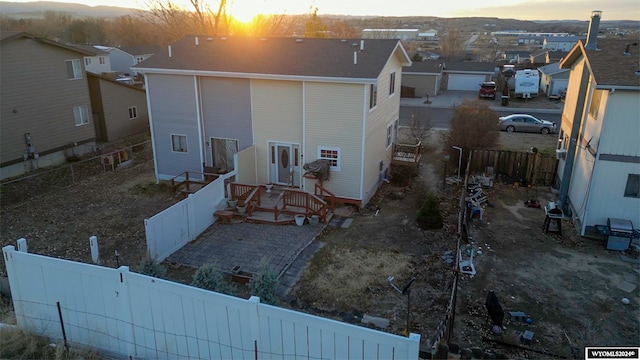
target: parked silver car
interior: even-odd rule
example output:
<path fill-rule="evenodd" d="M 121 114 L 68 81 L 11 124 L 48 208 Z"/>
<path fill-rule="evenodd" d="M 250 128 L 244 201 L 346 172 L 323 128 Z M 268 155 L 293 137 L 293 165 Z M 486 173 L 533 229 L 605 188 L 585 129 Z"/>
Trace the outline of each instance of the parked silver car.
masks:
<path fill-rule="evenodd" d="M 509 132 L 519 131 L 520 132 L 536 132 L 544 134 L 555 133 L 556 131 L 556 124 L 550 121 L 539 119 L 531 115 L 525 114 L 513 114 L 498 118 L 501 130 Z"/>

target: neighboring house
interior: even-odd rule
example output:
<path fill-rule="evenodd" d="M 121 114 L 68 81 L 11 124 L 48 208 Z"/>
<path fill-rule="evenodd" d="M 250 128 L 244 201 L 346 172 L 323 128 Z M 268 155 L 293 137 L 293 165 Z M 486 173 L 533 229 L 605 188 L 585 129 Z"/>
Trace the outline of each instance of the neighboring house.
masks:
<path fill-rule="evenodd" d="M 577 42 L 581 40 L 581 38 L 574 36 L 559 36 L 555 37 L 545 37 L 543 44 L 543 48 L 552 51 L 569 51 Z"/>
<path fill-rule="evenodd" d="M 442 70 L 443 66 L 441 62 L 435 61 L 424 61 L 420 62 L 414 62 L 409 66 L 404 66 L 402 69 L 402 86 L 415 89 L 415 96 L 420 97 L 424 97 L 425 95 L 434 96 L 438 94 L 440 88 L 440 84 L 442 80 Z"/>
<path fill-rule="evenodd" d="M 529 61 L 530 57 L 530 52 L 523 51 L 519 51 L 507 50 L 504 54 L 504 60 L 505 60 L 512 64 L 519 63 L 524 63 Z"/>
<path fill-rule="evenodd" d="M 330 178 L 321 185 L 343 201 L 365 206 L 387 175 L 398 125 L 402 67 L 411 63 L 403 45 L 398 40 L 351 40 L 308 38 L 219 38 L 188 36 L 138 65 L 135 70 L 145 75 L 156 176 L 158 180 L 167 180 L 189 171 L 195 174 L 202 173 L 205 167 L 214 167 L 222 171 L 233 170 L 233 156 L 236 152 L 255 151 L 255 160 L 248 164 L 239 163 L 237 171 L 250 168 L 257 183 L 291 185 L 312 193 L 318 182 L 305 176 L 304 165 L 323 158 L 330 163 Z"/>
<path fill-rule="evenodd" d="M 95 131 L 91 119 L 92 110 L 90 101 L 89 88 L 83 58 L 95 54 L 61 43 L 36 37 L 24 32 L 3 32 L 0 41 L 0 96 L 2 100 L 0 106 L 0 179 L 16 176 L 40 167 L 54 165 L 64 162 L 66 158 L 80 156 L 95 149 Z"/>
<path fill-rule="evenodd" d="M 440 87 L 443 90 L 453 90 L 474 91 L 478 91 L 482 82 L 491 80 L 496 74 L 496 69 L 494 64 L 489 62 L 454 62 L 448 61 L 443 63 L 443 76 Z"/>
<path fill-rule="evenodd" d="M 430 29 L 423 32 L 419 32 L 416 37 L 416 40 L 420 40 L 424 41 L 435 40 L 438 38 L 438 30 L 432 29 Z"/>
<path fill-rule="evenodd" d="M 588 43 L 578 42 L 560 64 L 560 69 L 570 70 L 569 81 L 563 113 L 557 153 L 560 160 L 557 173 L 560 181 L 559 200 L 566 214 L 571 216 L 580 234 L 584 235 L 587 226 L 606 225 L 608 217 L 631 220 L 636 228 L 640 226 L 640 73 L 638 41 L 596 40 L 597 29 L 592 32 L 590 27 Z"/>
<path fill-rule="evenodd" d="M 537 35 L 520 35 L 518 38 L 518 45 L 542 45 L 544 38 L 543 36 Z"/>
<path fill-rule="evenodd" d="M 118 48 L 128 54 L 129 54 L 133 57 L 134 61 L 134 66 L 141 62 L 147 59 L 162 50 L 162 48 L 158 46 L 152 45 L 136 45 L 134 46 L 122 46 Z M 131 74 L 133 75 L 136 73 L 131 70 Z"/>
<path fill-rule="evenodd" d="M 566 91 L 569 77 L 569 69 L 560 69 L 560 63 L 553 63 L 538 68 L 540 75 L 540 88 L 543 93 L 548 96 L 559 96 L 561 91 Z"/>
<path fill-rule="evenodd" d="M 538 51 L 537 51 L 530 54 L 530 58 L 529 59 L 531 64 L 535 65 L 546 64 L 547 62 L 548 51 L 547 49 L 543 49 Z"/>
<path fill-rule="evenodd" d="M 546 61 L 545 63 L 547 64 L 556 62 L 560 62 L 568 53 L 567 51 L 547 51 Z"/>
<path fill-rule="evenodd" d="M 385 39 L 410 40 L 415 40 L 419 33 L 419 29 L 362 29 L 362 39 Z"/>
<path fill-rule="evenodd" d="M 156 46 L 138 46 L 118 47 L 96 46 L 97 48 L 106 52 L 109 54 L 111 65 L 111 69 L 121 75 L 134 76 L 136 71 L 132 71 L 132 67 L 152 56 L 155 52 L 160 51 L 160 48 Z"/>
<path fill-rule="evenodd" d="M 98 141 L 108 142 L 121 139 L 148 131 L 149 126 L 146 96 L 145 91 L 141 88 L 124 84 L 106 76 L 88 73 L 88 78 L 96 137 Z"/>
<path fill-rule="evenodd" d="M 83 44 L 79 45 L 74 43 L 72 46 L 83 50 L 89 53 L 93 53 L 93 55 L 84 56 L 84 60 L 85 66 L 86 71 L 96 74 L 110 73 L 112 71 L 110 62 L 109 53 L 100 49 L 93 45 L 89 45 Z"/>

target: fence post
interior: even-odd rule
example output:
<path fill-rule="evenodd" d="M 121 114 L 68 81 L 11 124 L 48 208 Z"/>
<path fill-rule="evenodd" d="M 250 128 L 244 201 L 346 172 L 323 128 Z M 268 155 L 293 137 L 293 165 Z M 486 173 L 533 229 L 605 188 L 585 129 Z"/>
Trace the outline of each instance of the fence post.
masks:
<path fill-rule="evenodd" d="M 27 241 L 25 238 L 21 238 L 17 240 L 17 243 L 18 251 L 28 253 L 28 250 Z"/>
<path fill-rule="evenodd" d="M 95 264 L 99 264 L 100 263 L 99 258 L 99 253 L 98 240 L 97 236 L 90 236 L 89 240 L 91 253 L 92 260 Z"/>
<path fill-rule="evenodd" d="M 60 302 L 56 302 L 57 308 L 58 313 L 61 327 L 63 338 L 65 350 L 68 351 L 68 346 L 65 328 L 61 310 Z"/>
<path fill-rule="evenodd" d="M 122 266 L 117 269 L 118 275 L 119 289 L 116 293 L 116 302 L 119 302 L 122 315 L 121 322 L 118 326 L 118 330 L 122 330 L 122 332 L 118 331 L 118 333 L 122 333 L 124 334 L 123 338 L 117 340 L 124 342 L 128 349 L 128 354 L 130 358 L 137 356 L 136 347 L 137 343 L 135 337 L 134 326 L 131 305 L 131 301 L 128 289 L 129 266 Z"/>
<path fill-rule="evenodd" d="M 259 312 L 260 298 L 256 296 L 251 296 L 247 302 L 249 313 L 248 315 L 249 319 L 250 331 L 251 337 L 254 343 L 254 352 L 256 360 L 259 358 L 259 352 L 258 339 L 260 338 L 259 319 Z"/>
<path fill-rule="evenodd" d="M 410 343 L 407 350 L 407 359 L 419 359 L 420 347 L 420 334 L 410 333 L 409 335 L 409 339 Z"/>

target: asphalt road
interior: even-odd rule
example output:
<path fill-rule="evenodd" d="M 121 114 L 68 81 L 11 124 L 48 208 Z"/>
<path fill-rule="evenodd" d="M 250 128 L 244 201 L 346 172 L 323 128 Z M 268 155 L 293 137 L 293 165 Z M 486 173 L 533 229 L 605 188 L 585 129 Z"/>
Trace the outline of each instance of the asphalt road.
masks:
<path fill-rule="evenodd" d="M 401 106 L 399 118 L 400 126 L 411 126 L 411 120 L 412 118 L 420 123 L 424 127 L 448 129 L 450 126 L 450 121 L 453 110 L 444 108 L 415 107 L 409 106 Z M 561 119 L 561 114 L 557 113 L 545 113 L 543 108 L 530 115 L 536 116 L 536 117 L 554 122 L 559 128 Z M 499 116 L 508 115 L 514 113 L 518 113 L 518 109 L 510 109 L 505 111 L 501 110 L 496 112 Z"/>

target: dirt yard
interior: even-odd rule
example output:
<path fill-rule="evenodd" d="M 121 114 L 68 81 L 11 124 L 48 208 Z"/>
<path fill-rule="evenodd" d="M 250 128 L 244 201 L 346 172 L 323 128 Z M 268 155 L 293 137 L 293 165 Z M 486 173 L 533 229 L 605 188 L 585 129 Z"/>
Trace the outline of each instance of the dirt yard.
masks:
<path fill-rule="evenodd" d="M 540 358 L 542 354 L 514 349 L 482 340 L 496 340 L 521 345 L 513 331 L 534 331 L 532 349 L 564 356 L 571 356 L 571 346 L 598 345 L 637 344 L 640 337 L 640 292 L 637 287 L 629 293 L 618 288 L 620 281 L 629 275 L 638 279 L 637 265 L 621 261 L 618 253 L 604 250 L 600 241 L 576 236 L 571 224 L 563 222 L 563 236 L 542 233 L 544 210 L 524 207 L 524 201 L 534 197 L 544 203 L 554 197 L 547 189 L 527 189 L 498 184 L 488 193 L 491 206 L 486 207 L 482 221 L 475 219 L 471 228 L 474 248 L 483 252 L 473 260 L 478 274 L 472 278 L 464 274 L 459 285 L 453 340 L 464 347 L 479 346 L 517 358 Z M 456 248 L 459 187 L 448 185 L 443 191 L 440 135 L 434 131 L 427 142 L 419 174 L 406 183 L 385 184 L 365 210 L 348 209 L 354 220 L 349 228 L 330 228 L 318 239 L 326 244 L 316 255 L 282 306 L 359 324 L 365 315 L 387 319 L 391 323 L 382 330 L 400 334 L 406 332 L 407 298 L 389 286 L 388 277 L 394 276 L 393 284 L 401 289 L 412 277 L 410 331 L 421 334 L 424 343 L 432 336 L 447 307 L 454 272 L 441 256 Z M 119 252 L 118 264 L 134 266 L 145 254 L 144 220 L 175 202 L 165 187 L 155 185 L 152 160 L 122 170 L 104 173 L 70 187 L 14 205 L 2 205 L 0 216 L 0 239 L 3 245 L 12 244 L 20 237 L 28 238 L 29 252 L 90 263 L 89 236 L 98 235 L 103 265 L 116 267 L 115 250 Z M 525 312 L 532 320 L 531 324 L 508 321 L 501 337 L 490 334 L 491 324 L 484 305 L 488 290 L 494 290 L 505 310 Z M 501 147 L 508 150 L 555 149 L 555 135 L 501 133 Z M 442 230 L 424 231 L 415 225 L 416 213 L 428 192 L 438 196 L 445 226 Z M 176 281 L 189 282 L 193 271 L 173 271 L 168 275 Z M 632 300 L 627 306 L 620 303 L 623 296 Z"/>

